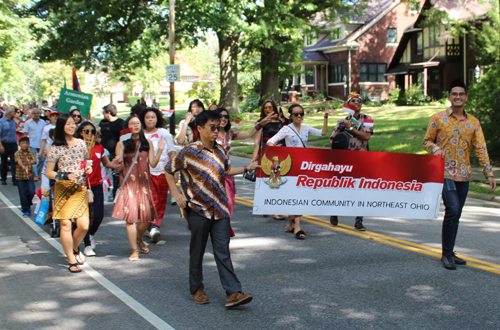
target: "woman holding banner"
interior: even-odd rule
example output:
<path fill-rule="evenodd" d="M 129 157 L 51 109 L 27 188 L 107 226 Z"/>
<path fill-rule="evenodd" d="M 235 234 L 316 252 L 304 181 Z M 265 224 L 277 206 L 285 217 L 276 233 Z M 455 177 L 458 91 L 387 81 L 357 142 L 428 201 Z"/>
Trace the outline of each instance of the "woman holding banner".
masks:
<path fill-rule="evenodd" d="M 259 122 L 267 116 L 269 115 L 276 114 L 277 118 L 274 119 L 268 124 L 263 127 L 261 134 L 256 134 L 254 139 L 254 143 L 252 160 L 256 162 L 258 159 L 262 144 L 265 143 L 272 137 L 279 132 L 283 127 L 286 121 L 282 120 L 280 110 L 282 113 L 281 107 L 279 108 L 273 100 L 269 99 L 269 100 L 264 101 L 261 108 L 261 112 Z M 283 220 L 286 218 L 282 215 L 277 214 L 272 217 L 275 220 Z M 284 146 L 285 144 L 284 140 L 279 142 L 279 144 Z"/>
<path fill-rule="evenodd" d="M 306 147 L 309 135 L 318 136 L 325 136 L 328 131 L 328 114 L 332 112 L 331 110 L 325 110 L 324 119 L 322 130 L 318 129 L 302 124 L 305 113 L 303 108 L 297 104 L 292 104 L 289 108 L 288 112 L 289 112 L 292 123 L 282 128 L 278 133 L 268 140 L 267 145 L 274 146 L 278 144 L 278 142 L 284 139 L 287 147 Z M 288 217 L 285 231 L 288 232 L 293 233 L 297 239 L 305 239 L 306 235 L 300 226 L 300 221 L 301 215 L 289 215 Z M 293 226 L 295 223 L 295 229 Z"/>
<path fill-rule="evenodd" d="M 219 108 L 214 110 L 216 114 L 220 116 L 220 125 L 223 129 L 219 130 L 217 141 L 223 148 L 227 155 L 228 160 L 229 158 L 229 151 L 231 147 L 231 140 L 243 140 L 251 137 L 257 133 L 264 126 L 277 117 L 277 114 L 271 113 L 266 117 L 261 119 L 250 131 L 242 132 L 235 130 L 231 130 L 231 124 L 228 111 L 224 108 Z M 226 180 L 225 185 L 227 193 L 230 215 L 231 218 L 233 212 L 235 200 L 236 188 L 234 176 L 226 176 L 225 179 Z"/>
<path fill-rule="evenodd" d="M 125 127 L 131 131 L 129 139 L 118 142 L 116 149 L 116 159 L 119 165 L 117 170 L 120 170 L 120 188 L 115 200 L 115 204 L 111 217 L 118 219 L 122 219 L 126 221 L 126 228 L 129 241 L 132 248 L 132 253 L 128 261 L 137 261 L 139 257 L 138 245 L 142 253 L 150 253 L 147 245 L 143 242 L 142 237 L 147 229 L 149 228 L 150 222 L 156 221 L 158 218 L 153 199 L 152 192 L 149 166 L 156 167 L 160 159 L 163 150 L 166 144 L 165 138 L 161 138 L 158 143 L 158 152 L 154 155 L 154 147 L 152 142 L 145 137 L 139 117 L 129 117 L 125 123 Z M 138 222 L 137 229 L 135 223 Z"/>
<path fill-rule="evenodd" d="M 73 273 L 81 272 L 79 265 L 83 264 L 85 260 L 84 255 L 80 252 L 79 245 L 88 231 L 89 219 L 89 215 L 87 191 L 85 187 L 85 174 L 92 174 L 92 167 L 87 164 L 85 160 L 89 157 L 87 147 L 84 141 L 73 137 L 76 127 L 74 120 L 67 114 L 61 114 L 57 120 L 53 144 L 49 151 L 46 175 L 49 179 L 56 180 L 54 191 L 54 202 L 53 219 L 60 219 L 61 227 L 60 236 L 62 245 L 68 258 L 69 267 L 69 271 Z M 76 230 L 72 234 L 72 219 L 76 219 Z M 58 172 L 54 170 L 56 162 L 58 166 Z"/>

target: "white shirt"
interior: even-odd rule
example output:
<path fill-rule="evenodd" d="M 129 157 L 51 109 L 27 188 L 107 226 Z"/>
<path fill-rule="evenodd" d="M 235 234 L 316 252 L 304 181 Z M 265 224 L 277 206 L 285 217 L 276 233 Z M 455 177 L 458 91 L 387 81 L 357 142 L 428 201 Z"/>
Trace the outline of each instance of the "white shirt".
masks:
<path fill-rule="evenodd" d="M 53 128 L 55 129 L 55 125 L 49 124 L 47 124 L 44 128 L 42 134 L 41 140 L 46 140 L 46 144 L 45 147 L 50 146 L 52 145 L 53 141 L 49 136 L 49 130 Z"/>
<path fill-rule="evenodd" d="M 40 148 L 42 138 L 41 138 L 43 131 L 43 130 L 46 125 L 45 121 L 41 119 L 38 120 L 38 124 L 32 119 L 30 119 L 26 121 L 25 126 L 23 130 L 23 133 L 28 133 L 30 140 L 30 147 L 35 148 Z"/>
<path fill-rule="evenodd" d="M 299 134 L 292 123 L 288 125 L 281 128 L 279 132 L 266 142 L 275 144 L 281 140 L 285 139 L 286 147 L 304 147 L 308 140 L 308 135 L 318 136 L 322 136 L 322 130 L 318 129 L 305 125 L 301 125 Z M 300 139 L 298 138 L 300 134 Z"/>
<path fill-rule="evenodd" d="M 194 137 L 193 131 L 192 130 L 190 126 L 188 124 L 186 131 L 185 140 L 183 144 L 181 145 L 186 146 L 195 141 L 192 141 Z M 178 139 L 178 137 L 184 125 L 185 121 L 185 119 L 184 119 L 180 121 L 179 125 L 179 129 L 177 134 L 175 138 L 175 143 L 178 144 L 179 144 Z"/>
<path fill-rule="evenodd" d="M 154 168 L 150 166 L 150 174 L 155 176 L 164 175 L 164 168 L 167 164 L 170 159 L 168 153 L 175 150 L 173 140 L 171 135 L 167 129 L 162 128 L 158 128 L 157 132 L 150 134 L 144 134 L 147 139 L 152 141 L 154 148 L 154 153 L 156 154 L 158 150 L 158 142 L 162 136 L 166 137 L 166 145 L 160 157 L 160 159 L 156 167 Z"/>

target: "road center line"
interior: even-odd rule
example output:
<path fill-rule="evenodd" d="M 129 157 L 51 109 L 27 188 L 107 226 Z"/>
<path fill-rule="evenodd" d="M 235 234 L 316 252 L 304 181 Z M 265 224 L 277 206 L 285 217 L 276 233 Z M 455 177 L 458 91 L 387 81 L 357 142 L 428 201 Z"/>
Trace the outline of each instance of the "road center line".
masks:
<path fill-rule="evenodd" d="M 174 328 L 122 290 L 89 265 L 85 263 L 81 268 L 87 275 L 91 277 L 113 295 L 127 305 L 148 322 L 158 329 L 174 330 Z M 43 231 L 41 227 L 28 217 L 23 217 L 20 209 L 13 204 L 1 191 L 0 194 L 0 199 L 6 204 L 9 209 L 13 212 L 46 241 L 56 249 L 60 253 L 65 256 L 65 253 L 60 243 L 44 231 Z"/>
<path fill-rule="evenodd" d="M 411 242 L 377 233 L 368 231 L 362 232 L 357 231 L 345 225 L 340 224 L 334 228 L 327 220 L 311 216 L 303 215 L 302 221 L 321 226 L 333 230 L 342 232 L 351 235 L 389 245 L 399 248 L 437 258 L 441 258 L 441 250 L 416 243 Z M 461 255 L 456 255 L 468 261 L 467 266 L 483 270 L 497 274 L 500 274 L 500 265 L 474 258 Z M 251 200 L 240 197 L 236 197 L 236 202 L 243 205 L 253 207 L 253 201 Z"/>

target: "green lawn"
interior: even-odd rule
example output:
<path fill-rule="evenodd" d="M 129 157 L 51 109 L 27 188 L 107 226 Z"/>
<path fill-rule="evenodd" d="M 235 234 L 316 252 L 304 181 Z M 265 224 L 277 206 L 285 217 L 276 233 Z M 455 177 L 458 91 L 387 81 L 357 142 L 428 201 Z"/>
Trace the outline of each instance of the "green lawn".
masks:
<path fill-rule="evenodd" d="M 428 106 L 426 107 L 364 107 L 362 112 L 371 116 L 374 120 L 374 133 L 370 141 L 370 151 L 376 151 L 422 154 L 426 153 L 422 146 L 422 141 L 431 115 L 447 108 L 444 106 Z M 310 136 L 309 141 L 312 145 L 320 147 L 329 147 L 328 137 L 331 133 L 338 120 L 345 118 L 346 114 L 339 109 L 336 113 L 329 116 L 328 124 L 328 134 L 324 137 Z M 307 113 L 304 119 L 304 124 L 321 129 L 323 125 L 323 112 L 317 113 Z M 254 113 L 252 120 L 248 120 L 244 121 L 238 126 L 238 130 L 244 131 L 252 128 L 259 116 L 259 113 Z M 315 104 L 306 104 L 304 106 L 305 110 L 314 108 Z M 239 148 L 238 151 L 250 153 L 252 152 L 246 148 Z"/>

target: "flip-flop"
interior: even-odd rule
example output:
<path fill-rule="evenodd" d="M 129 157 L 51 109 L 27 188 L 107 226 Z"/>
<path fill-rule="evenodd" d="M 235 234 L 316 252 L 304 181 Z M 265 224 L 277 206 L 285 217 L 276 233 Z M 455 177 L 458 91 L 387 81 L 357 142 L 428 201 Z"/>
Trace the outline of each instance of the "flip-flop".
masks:
<path fill-rule="evenodd" d="M 69 264 L 68 270 L 72 273 L 78 273 L 82 271 L 78 266 L 78 263 L 73 263 L 75 264 Z M 76 268 L 76 270 L 72 270 L 71 271 L 72 267 Z"/>
<path fill-rule="evenodd" d="M 296 233 L 295 234 L 295 238 L 300 239 L 305 239 L 306 237 L 306 235 L 304 231 L 302 230 L 301 230 Z M 304 236 L 301 236 L 302 235 Z"/>
<path fill-rule="evenodd" d="M 274 220 L 283 220 L 286 218 L 282 215 L 273 215 L 272 218 Z"/>

